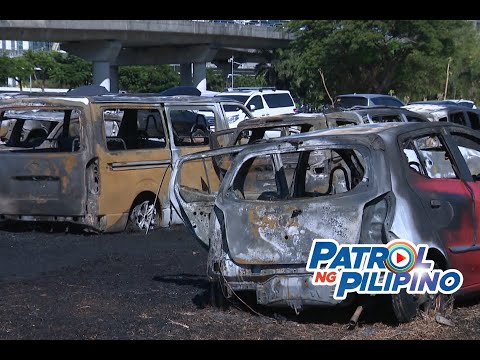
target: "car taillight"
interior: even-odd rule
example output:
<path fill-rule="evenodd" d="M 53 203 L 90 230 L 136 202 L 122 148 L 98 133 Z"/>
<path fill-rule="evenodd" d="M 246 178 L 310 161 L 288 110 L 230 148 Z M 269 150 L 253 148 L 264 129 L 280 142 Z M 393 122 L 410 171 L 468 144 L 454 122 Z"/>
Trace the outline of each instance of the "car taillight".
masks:
<path fill-rule="evenodd" d="M 364 208 L 362 222 L 362 226 L 360 243 L 367 244 L 379 244 L 388 242 L 387 233 L 391 224 L 390 219 L 392 218 L 393 202 L 393 196 L 389 193 L 388 193 L 368 203 Z"/>

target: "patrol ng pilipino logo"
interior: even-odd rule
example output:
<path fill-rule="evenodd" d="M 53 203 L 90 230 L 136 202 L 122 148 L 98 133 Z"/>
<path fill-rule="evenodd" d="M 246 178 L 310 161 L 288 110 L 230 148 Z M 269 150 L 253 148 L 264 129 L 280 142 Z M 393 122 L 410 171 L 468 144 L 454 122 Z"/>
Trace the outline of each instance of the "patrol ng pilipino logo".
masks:
<path fill-rule="evenodd" d="M 312 281 L 313 285 L 326 285 L 335 286 L 334 299 L 343 301 L 349 293 L 355 292 L 361 294 L 397 294 L 404 288 L 408 294 L 434 294 L 438 293 L 451 294 L 458 290 L 463 283 L 463 275 L 456 269 L 441 270 L 435 269 L 433 261 L 425 259 L 429 250 L 427 245 L 415 245 L 407 240 L 399 239 L 384 245 L 341 244 L 332 239 L 315 239 L 312 244 L 306 270 L 313 273 Z"/>

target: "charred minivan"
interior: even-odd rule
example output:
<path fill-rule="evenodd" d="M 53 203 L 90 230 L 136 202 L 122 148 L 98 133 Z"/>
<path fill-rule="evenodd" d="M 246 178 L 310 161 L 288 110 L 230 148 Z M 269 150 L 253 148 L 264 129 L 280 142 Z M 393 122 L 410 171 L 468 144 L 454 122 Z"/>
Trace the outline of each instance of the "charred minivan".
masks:
<path fill-rule="evenodd" d="M 230 296 L 235 292 L 248 291 L 255 293 L 257 302 L 262 305 L 291 307 L 297 312 L 308 306 L 335 306 L 349 303 L 353 299 L 337 300 L 333 297 L 334 287 L 312 285 L 312 275 L 305 269 L 313 239 L 333 239 L 342 244 L 384 244 L 397 239 L 407 239 L 415 243 L 429 245 L 428 257 L 439 269 L 456 268 L 463 274 L 464 281 L 460 292 L 478 291 L 480 287 L 480 246 L 478 242 L 480 231 L 480 211 L 478 201 L 480 197 L 480 136 L 475 131 L 463 126 L 443 123 L 389 123 L 340 127 L 271 140 L 264 143 L 223 148 L 182 157 L 175 168 L 171 184 L 175 202 L 186 224 L 209 251 L 207 270 L 215 293 Z M 415 296 L 401 292 L 392 296 L 393 309 L 399 321 L 409 321 L 418 310 L 441 299 L 428 295 Z M 188 183 L 188 163 L 204 163 L 220 170 L 224 159 L 233 157 L 233 161 L 204 187 L 191 187 Z M 442 296 L 440 304 L 447 303 Z"/>
<path fill-rule="evenodd" d="M 224 107 L 234 106 L 243 109 L 248 116 L 252 116 L 245 107 L 237 102 L 221 99 L 190 96 L 168 96 L 112 94 L 92 96 L 71 96 L 67 94 L 52 95 L 28 95 L 18 94 L 2 98 L 0 102 L 0 160 L 3 169 L 0 184 L 0 220 L 62 222 L 79 224 L 95 231 L 104 232 L 123 231 L 129 223 L 133 229 L 145 230 L 153 226 L 165 226 L 182 221 L 171 210 L 168 187 L 173 162 L 182 155 L 208 149 L 210 123 L 217 129 L 228 128 Z M 194 184 L 202 179 L 195 176 L 198 169 L 192 167 L 189 180 Z"/>

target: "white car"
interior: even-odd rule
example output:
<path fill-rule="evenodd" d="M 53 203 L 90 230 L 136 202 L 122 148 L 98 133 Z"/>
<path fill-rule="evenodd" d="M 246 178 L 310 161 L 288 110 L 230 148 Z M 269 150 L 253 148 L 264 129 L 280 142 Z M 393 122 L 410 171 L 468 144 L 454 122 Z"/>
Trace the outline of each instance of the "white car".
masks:
<path fill-rule="evenodd" d="M 278 90 L 274 88 L 235 88 L 231 91 L 223 92 L 214 96 L 218 97 L 222 97 L 238 101 L 245 105 L 254 117 L 287 114 L 294 114 L 296 109 L 292 96 L 288 90 Z M 245 114 L 239 111 L 227 111 L 227 118 L 230 128 L 236 127 L 239 122 L 245 119 Z"/>

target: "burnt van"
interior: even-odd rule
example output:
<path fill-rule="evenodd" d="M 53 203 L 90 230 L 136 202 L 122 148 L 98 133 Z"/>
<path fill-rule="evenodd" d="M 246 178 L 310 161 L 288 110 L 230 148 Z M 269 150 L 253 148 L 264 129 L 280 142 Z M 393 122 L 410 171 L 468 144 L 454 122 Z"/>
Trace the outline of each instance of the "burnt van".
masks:
<path fill-rule="evenodd" d="M 209 133 L 214 128 L 220 130 L 228 128 L 224 108 L 236 107 L 245 113 L 248 118 L 253 116 L 241 103 L 224 99 L 189 96 L 170 96 L 111 94 L 93 96 L 43 95 L 17 95 L 0 99 L 0 157 L 3 175 L 0 180 L 0 221 L 59 222 L 79 224 L 88 229 L 100 232 L 111 232 L 122 231 L 127 228 L 140 231 L 181 222 L 180 217 L 171 209 L 168 187 L 173 164 L 177 158 L 183 155 L 209 149 Z M 190 171 L 190 181 L 193 187 L 201 186 L 207 180 L 197 175 L 199 169 L 204 172 L 203 164 L 196 164 Z"/>

